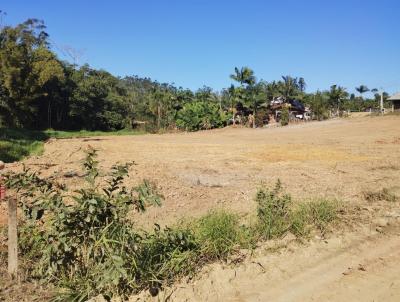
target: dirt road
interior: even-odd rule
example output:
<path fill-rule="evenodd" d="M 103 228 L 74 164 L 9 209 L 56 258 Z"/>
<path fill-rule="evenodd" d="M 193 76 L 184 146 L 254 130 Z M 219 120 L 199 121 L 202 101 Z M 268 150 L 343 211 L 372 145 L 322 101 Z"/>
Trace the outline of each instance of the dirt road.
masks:
<path fill-rule="evenodd" d="M 191 282 L 179 284 L 162 292 L 157 299 L 151 298 L 147 295 L 131 297 L 130 302 L 137 301 L 168 301 L 189 301 L 230 301 L 234 302 L 255 301 L 293 302 L 324 301 L 338 302 L 347 301 L 371 302 L 375 301 L 396 302 L 400 301 L 400 226 L 399 219 L 395 225 L 388 226 L 379 232 L 372 229 L 366 229 L 325 240 L 315 240 L 305 246 L 294 243 L 285 243 L 286 247 L 276 252 L 257 250 L 265 255 L 252 257 L 239 266 L 231 267 L 218 264 L 206 268 L 199 278 Z"/>

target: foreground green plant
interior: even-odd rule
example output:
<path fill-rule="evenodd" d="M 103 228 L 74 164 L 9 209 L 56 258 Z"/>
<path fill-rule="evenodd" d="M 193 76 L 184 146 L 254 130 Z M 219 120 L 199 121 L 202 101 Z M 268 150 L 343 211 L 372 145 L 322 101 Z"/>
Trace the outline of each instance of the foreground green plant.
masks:
<path fill-rule="evenodd" d="M 126 216 L 130 207 L 142 212 L 148 204 L 159 204 L 162 198 L 148 181 L 137 187 L 129 189 L 122 184 L 131 164 L 113 166 L 105 187 L 98 186 L 97 180 L 99 173 L 96 159 L 96 150 L 88 148 L 85 163 L 87 186 L 72 192 L 52 182 L 40 179 L 36 174 L 26 170 L 19 174 L 9 176 L 6 183 L 10 188 L 14 188 L 19 192 L 25 215 L 25 223 L 21 229 L 20 240 L 22 253 L 34 260 L 30 276 L 43 279 L 67 289 L 79 302 L 101 292 L 110 295 L 124 295 L 144 286 L 147 280 L 137 280 L 138 245 L 143 238 L 134 231 Z"/>

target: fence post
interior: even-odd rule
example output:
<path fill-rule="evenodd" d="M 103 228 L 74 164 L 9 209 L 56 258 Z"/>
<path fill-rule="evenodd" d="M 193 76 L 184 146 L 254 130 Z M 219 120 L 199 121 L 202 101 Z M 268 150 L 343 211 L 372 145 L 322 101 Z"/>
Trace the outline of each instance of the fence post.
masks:
<path fill-rule="evenodd" d="M 8 273 L 13 277 L 17 277 L 18 267 L 18 255 L 17 224 L 17 201 L 13 198 L 9 198 L 7 202 L 8 214 Z M 5 187 L 3 183 L 1 175 L 0 176 L 0 199 L 5 199 Z M 0 160 L 0 171 L 5 167 L 4 163 Z"/>
<path fill-rule="evenodd" d="M 8 201 L 8 273 L 13 277 L 17 277 L 18 267 L 18 250 L 17 227 L 17 201 L 13 198 L 9 198 Z"/>

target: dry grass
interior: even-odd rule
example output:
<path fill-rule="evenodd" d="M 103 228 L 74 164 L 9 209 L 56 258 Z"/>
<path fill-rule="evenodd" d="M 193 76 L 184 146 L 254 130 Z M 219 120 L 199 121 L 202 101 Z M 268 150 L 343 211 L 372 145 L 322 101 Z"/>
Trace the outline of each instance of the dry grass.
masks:
<path fill-rule="evenodd" d="M 309 145 L 303 144 L 291 144 L 287 145 L 266 145 L 262 147 L 262 151 L 250 153 L 247 156 L 272 163 L 278 162 L 301 161 L 299 162 L 308 161 L 321 161 L 330 163 L 339 161 L 354 162 L 368 161 L 374 158 L 370 156 L 365 156 L 349 153 L 332 146 L 315 146 L 311 148 Z"/>

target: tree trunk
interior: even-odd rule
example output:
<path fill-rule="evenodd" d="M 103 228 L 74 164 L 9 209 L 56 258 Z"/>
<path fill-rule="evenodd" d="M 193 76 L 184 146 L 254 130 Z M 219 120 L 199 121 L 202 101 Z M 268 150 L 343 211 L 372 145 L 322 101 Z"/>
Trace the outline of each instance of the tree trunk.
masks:
<path fill-rule="evenodd" d="M 157 121 L 157 128 L 160 129 L 160 123 L 161 115 L 161 111 L 160 104 L 158 104 L 157 111 L 158 118 Z"/>
<path fill-rule="evenodd" d="M 51 126 L 51 101 L 49 97 L 48 106 L 48 127 L 50 130 Z"/>
<path fill-rule="evenodd" d="M 256 105 L 254 102 L 253 113 L 253 128 L 256 128 Z"/>

